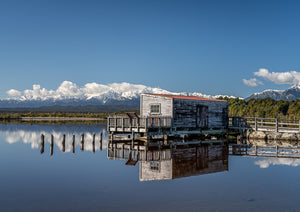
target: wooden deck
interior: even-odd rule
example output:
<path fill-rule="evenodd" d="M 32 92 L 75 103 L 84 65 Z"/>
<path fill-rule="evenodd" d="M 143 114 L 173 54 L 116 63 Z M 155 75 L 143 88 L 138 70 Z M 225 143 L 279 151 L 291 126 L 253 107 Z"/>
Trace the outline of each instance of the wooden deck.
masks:
<path fill-rule="evenodd" d="M 165 129 L 172 129 L 173 119 L 170 117 L 153 117 L 155 116 L 147 117 L 143 118 L 145 117 L 137 118 L 139 117 L 132 118 L 124 116 L 116 116 L 112 117 L 108 117 L 107 124 L 107 128 L 108 132 L 114 132 L 129 133 L 133 132 L 142 133 L 150 131 L 159 131 Z"/>

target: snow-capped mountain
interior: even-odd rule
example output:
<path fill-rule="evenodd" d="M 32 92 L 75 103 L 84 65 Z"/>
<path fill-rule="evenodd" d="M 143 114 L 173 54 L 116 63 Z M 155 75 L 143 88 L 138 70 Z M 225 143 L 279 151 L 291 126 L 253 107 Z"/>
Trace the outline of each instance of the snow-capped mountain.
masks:
<path fill-rule="evenodd" d="M 69 81 L 65 81 L 55 90 L 48 90 L 38 85 L 34 85 L 32 90 L 19 91 L 14 89 L 7 91 L 9 98 L 7 99 L 0 100 L 0 108 L 25 107 L 34 107 L 58 105 L 69 106 L 101 105 L 139 105 L 139 98 L 142 93 L 148 93 L 171 94 L 176 95 L 197 96 L 207 98 L 215 98 L 220 97 L 220 95 L 216 96 L 206 95 L 199 93 L 188 93 L 184 92 L 180 93 L 176 93 L 158 88 L 153 88 L 148 86 L 125 83 L 115 83 L 106 85 L 94 83 L 89 83 L 80 88 L 74 83 Z"/>
<path fill-rule="evenodd" d="M 253 99 L 258 99 L 271 98 L 275 100 L 279 100 L 290 101 L 298 99 L 300 99 L 300 84 L 296 85 L 295 85 L 285 90 L 266 90 L 260 93 L 256 93 L 247 98 L 246 100 Z"/>

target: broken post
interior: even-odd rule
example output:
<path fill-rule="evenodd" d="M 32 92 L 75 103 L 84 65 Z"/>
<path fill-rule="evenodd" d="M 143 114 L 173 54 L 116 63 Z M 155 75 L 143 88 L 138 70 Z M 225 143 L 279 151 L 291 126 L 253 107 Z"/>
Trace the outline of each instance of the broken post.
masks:
<path fill-rule="evenodd" d="M 95 154 L 95 133 L 93 133 L 93 138 L 92 142 L 93 150 L 93 154 Z"/>
<path fill-rule="evenodd" d="M 62 146 L 63 148 L 62 147 L 62 152 L 65 152 L 65 134 L 63 134 Z"/>
<path fill-rule="evenodd" d="M 102 151 L 102 131 L 100 134 L 100 151 Z"/>
<path fill-rule="evenodd" d="M 84 151 L 84 133 L 82 133 L 81 136 L 81 149 L 80 147 L 81 151 Z"/>
<path fill-rule="evenodd" d="M 75 151 L 75 135 L 73 133 L 72 144 L 72 152 L 74 155 Z"/>
<path fill-rule="evenodd" d="M 44 152 L 44 136 L 45 135 L 41 134 L 41 146 L 40 153 L 43 154 Z"/>
<path fill-rule="evenodd" d="M 53 154 L 54 138 L 52 134 L 51 135 L 50 148 L 50 156 L 54 155 Z"/>

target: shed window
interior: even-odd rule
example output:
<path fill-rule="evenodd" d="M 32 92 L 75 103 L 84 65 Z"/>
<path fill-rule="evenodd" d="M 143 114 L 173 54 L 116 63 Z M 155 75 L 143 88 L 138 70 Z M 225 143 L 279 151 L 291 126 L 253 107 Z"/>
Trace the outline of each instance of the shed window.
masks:
<path fill-rule="evenodd" d="M 150 110 L 151 114 L 159 114 L 160 112 L 160 105 L 158 104 L 154 104 L 156 105 L 151 105 L 151 106 Z"/>
<path fill-rule="evenodd" d="M 150 165 L 150 169 L 154 171 L 159 171 L 159 164 L 156 162 L 151 162 Z"/>

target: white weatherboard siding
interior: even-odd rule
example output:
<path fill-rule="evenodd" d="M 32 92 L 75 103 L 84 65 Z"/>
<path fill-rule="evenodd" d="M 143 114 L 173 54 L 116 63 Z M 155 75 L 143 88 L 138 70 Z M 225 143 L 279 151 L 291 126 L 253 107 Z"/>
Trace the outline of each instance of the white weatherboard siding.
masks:
<path fill-rule="evenodd" d="M 172 159 L 168 160 L 160 161 L 141 161 L 139 162 L 140 166 L 139 168 L 140 176 L 139 175 L 140 181 L 144 181 L 163 180 L 168 180 L 172 179 Z M 154 163 L 158 165 L 158 169 L 155 169 L 151 168 L 151 163 Z"/>
<path fill-rule="evenodd" d="M 173 117 L 173 99 L 169 97 L 165 97 L 152 95 L 147 94 L 143 94 L 141 95 L 140 106 L 140 111 L 141 117 L 154 116 L 168 116 Z M 155 115 L 151 114 L 151 105 L 156 105 L 154 104 L 159 104 L 160 106 L 160 113 Z"/>

